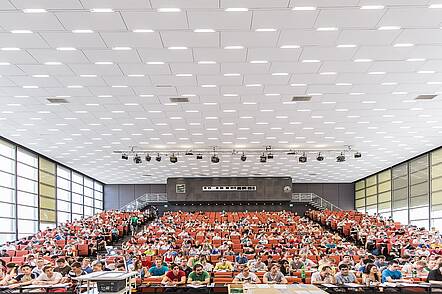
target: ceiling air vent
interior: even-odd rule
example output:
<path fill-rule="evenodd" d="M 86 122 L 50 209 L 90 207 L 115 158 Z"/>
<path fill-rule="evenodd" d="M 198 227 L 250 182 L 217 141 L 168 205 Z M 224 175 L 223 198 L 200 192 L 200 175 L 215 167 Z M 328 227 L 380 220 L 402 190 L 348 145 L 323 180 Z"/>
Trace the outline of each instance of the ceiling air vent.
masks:
<path fill-rule="evenodd" d="M 69 103 L 66 99 L 62 98 L 47 98 L 47 101 L 51 103 L 58 104 L 64 104 Z"/>
<path fill-rule="evenodd" d="M 185 97 L 174 97 L 170 98 L 170 101 L 173 103 L 185 103 L 189 102 L 189 99 Z"/>
<path fill-rule="evenodd" d="M 436 97 L 438 96 L 435 94 L 422 94 L 424 95 L 420 95 L 415 98 L 417 100 L 430 100 L 435 98 Z"/>
<path fill-rule="evenodd" d="M 310 101 L 312 97 L 310 96 L 293 96 L 291 101 L 296 102 L 301 102 Z"/>

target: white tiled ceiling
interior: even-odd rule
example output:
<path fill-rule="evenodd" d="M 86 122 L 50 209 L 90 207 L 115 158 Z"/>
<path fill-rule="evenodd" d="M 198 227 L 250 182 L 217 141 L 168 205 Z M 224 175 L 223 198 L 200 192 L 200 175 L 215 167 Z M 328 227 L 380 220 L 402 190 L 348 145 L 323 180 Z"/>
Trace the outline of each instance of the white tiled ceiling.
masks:
<path fill-rule="evenodd" d="M 414 100 L 419 94 L 442 94 L 442 7 L 442 2 L 433 0 L 175 0 L 8 0 L 0 1 L 0 135 L 19 143 L 107 183 L 165 183 L 168 176 L 291 176 L 297 182 L 350 182 L 442 145 L 442 103 L 439 97 L 428 101 Z M 283 149 L 342 149 L 348 144 L 363 154 L 357 161 L 348 154 L 346 163 L 335 163 L 336 152 L 325 152 L 326 161 L 316 162 L 316 153 L 308 153 L 308 164 L 299 164 L 295 156 L 279 154 L 264 164 L 258 162 L 258 154 L 249 154 L 246 162 L 240 162 L 239 155 L 221 154 L 220 164 L 212 164 L 206 154 L 203 160 L 179 154 L 178 163 L 172 164 L 163 153 L 163 161 L 135 165 L 132 160 L 125 161 L 113 150 L 127 150 L 131 146 L 147 150 L 177 150 L 221 148 L 225 150 L 262 149 L 267 145 Z M 290 103 L 293 95 L 312 95 L 311 102 Z M 176 105 L 170 103 L 170 97 L 188 97 L 190 102 Z M 46 98 L 66 98 L 68 104 L 49 104 Z"/>

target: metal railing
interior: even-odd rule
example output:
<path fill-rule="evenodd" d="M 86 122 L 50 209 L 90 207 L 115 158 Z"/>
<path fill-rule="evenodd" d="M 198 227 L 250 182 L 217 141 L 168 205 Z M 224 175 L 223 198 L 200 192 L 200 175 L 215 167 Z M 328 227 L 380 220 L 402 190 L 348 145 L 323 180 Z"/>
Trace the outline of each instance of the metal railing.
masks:
<path fill-rule="evenodd" d="M 147 205 L 155 203 L 163 203 L 168 201 L 167 194 L 165 193 L 146 193 L 133 201 L 127 204 L 120 208 L 121 211 L 126 211 L 141 210 L 147 206 Z"/>
<path fill-rule="evenodd" d="M 291 202 L 306 202 L 320 209 L 327 209 L 333 211 L 339 211 L 343 210 L 330 202 L 319 196 L 314 193 L 292 193 L 292 198 Z"/>

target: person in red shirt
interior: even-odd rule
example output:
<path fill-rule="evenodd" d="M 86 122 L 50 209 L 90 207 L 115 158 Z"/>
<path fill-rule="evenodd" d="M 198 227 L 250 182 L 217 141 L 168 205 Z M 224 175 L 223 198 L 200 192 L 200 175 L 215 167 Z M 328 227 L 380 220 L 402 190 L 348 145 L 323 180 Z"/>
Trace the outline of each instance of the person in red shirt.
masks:
<path fill-rule="evenodd" d="M 171 267 L 171 270 L 167 272 L 163 279 L 161 283 L 166 286 L 176 286 L 185 285 L 186 283 L 186 275 L 184 271 L 180 270 L 179 266 L 176 264 L 171 264 L 170 269 Z"/>

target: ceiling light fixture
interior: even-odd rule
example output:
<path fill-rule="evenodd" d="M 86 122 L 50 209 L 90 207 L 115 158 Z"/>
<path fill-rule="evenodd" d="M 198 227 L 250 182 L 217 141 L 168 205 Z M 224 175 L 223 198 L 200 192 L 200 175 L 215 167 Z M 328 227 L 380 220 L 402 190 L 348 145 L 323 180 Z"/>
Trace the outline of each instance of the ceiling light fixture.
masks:
<path fill-rule="evenodd" d="M 219 163 L 220 159 L 219 158 L 215 153 L 211 158 L 211 162 L 214 163 Z"/>
<path fill-rule="evenodd" d="M 170 162 L 173 163 L 177 163 L 178 161 L 178 159 L 173 153 L 171 157 L 170 155 Z"/>
<path fill-rule="evenodd" d="M 142 162 L 142 161 L 141 157 L 137 154 L 136 154 L 133 159 L 134 163 L 137 164 L 141 164 Z"/>
<path fill-rule="evenodd" d="M 114 10 L 110 8 L 94 8 L 90 10 L 90 12 L 97 13 L 109 13 L 114 12 Z"/>
<path fill-rule="evenodd" d="M 294 11 L 315 11 L 317 8 L 313 6 L 296 6 L 291 9 Z"/>
<path fill-rule="evenodd" d="M 145 157 L 146 162 L 150 162 L 152 158 L 151 157 L 148 153 Z"/>
<path fill-rule="evenodd" d="M 159 8 L 158 7 L 157 12 L 181 12 L 181 9 L 179 8 Z"/>
<path fill-rule="evenodd" d="M 203 158 L 202 154 L 197 154 L 196 159 L 198 160 L 202 160 Z"/>
<path fill-rule="evenodd" d="M 337 162 L 345 162 L 346 158 L 343 151 L 342 153 L 341 151 L 340 155 L 337 156 L 336 159 Z"/>
<path fill-rule="evenodd" d="M 87 33 L 94 33 L 94 31 L 89 29 L 74 29 L 76 30 L 72 30 L 72 33 L 86 34 Z"/>
<path fill-rule="evenodd" d="M 267 157 L 263 152 L 262 155 L 260 157 L 260 162 L 262 163 L 266 163 L 267 161 Z"/>
<path fill-rule="evenodd" d="M 225 11 L 228 12 L 247 12 L 248 10 L 248 8 L 226 8 Z"/>
<path fill-rule="evenodd" d="M 216 31 L 212 29 L 194 29 L 193 32 L 198 33 L 213 33 Z"/>
<path fill-rule="evenodd" d="M 363 155 L 359 152 L 357 152 L 354 154 L 354 158 L 361 158 L 362 156 Z"/>
<path fill-rule="evenodd" d="M 319 153 L 316 159 L 318 160 L 316 161 L 323 161 L 324 160 L 324 156 L 321 155 L 321 153 Z"/>
<path fill-rule="evenodd" d="M 129 156 L 128 158 L 128 154 L 124 153 L 121 155 L 121 159 L 126 160 L 128 160 Z"/>
<path fill-rule="evenodd" d="M 303 155 L 298 158 L 298 161 L 301 163 L 306 163 L 307 162 L 307 158 L 305 153 L 303 153 Z"/>
<path fill-rule="evenodd" d="M 23 9 L 22 11 L 25 13 L 46 13 L 47 11 L 46 9 L 38 8 L 33 8 L 29 9 Z"/>
<path fill-rule="evenodd" d="M 159 153 L 158 153 L 155 159 L 157 162 L 160 162 L 162 158 L 161 157 Z"/>
<path fill-rule="evenodd" d="M 242 152 L 241 158 L 240 156 L 241 161 L 245 162 L 247 159 L 246 155 L 243 153 Z"/>

